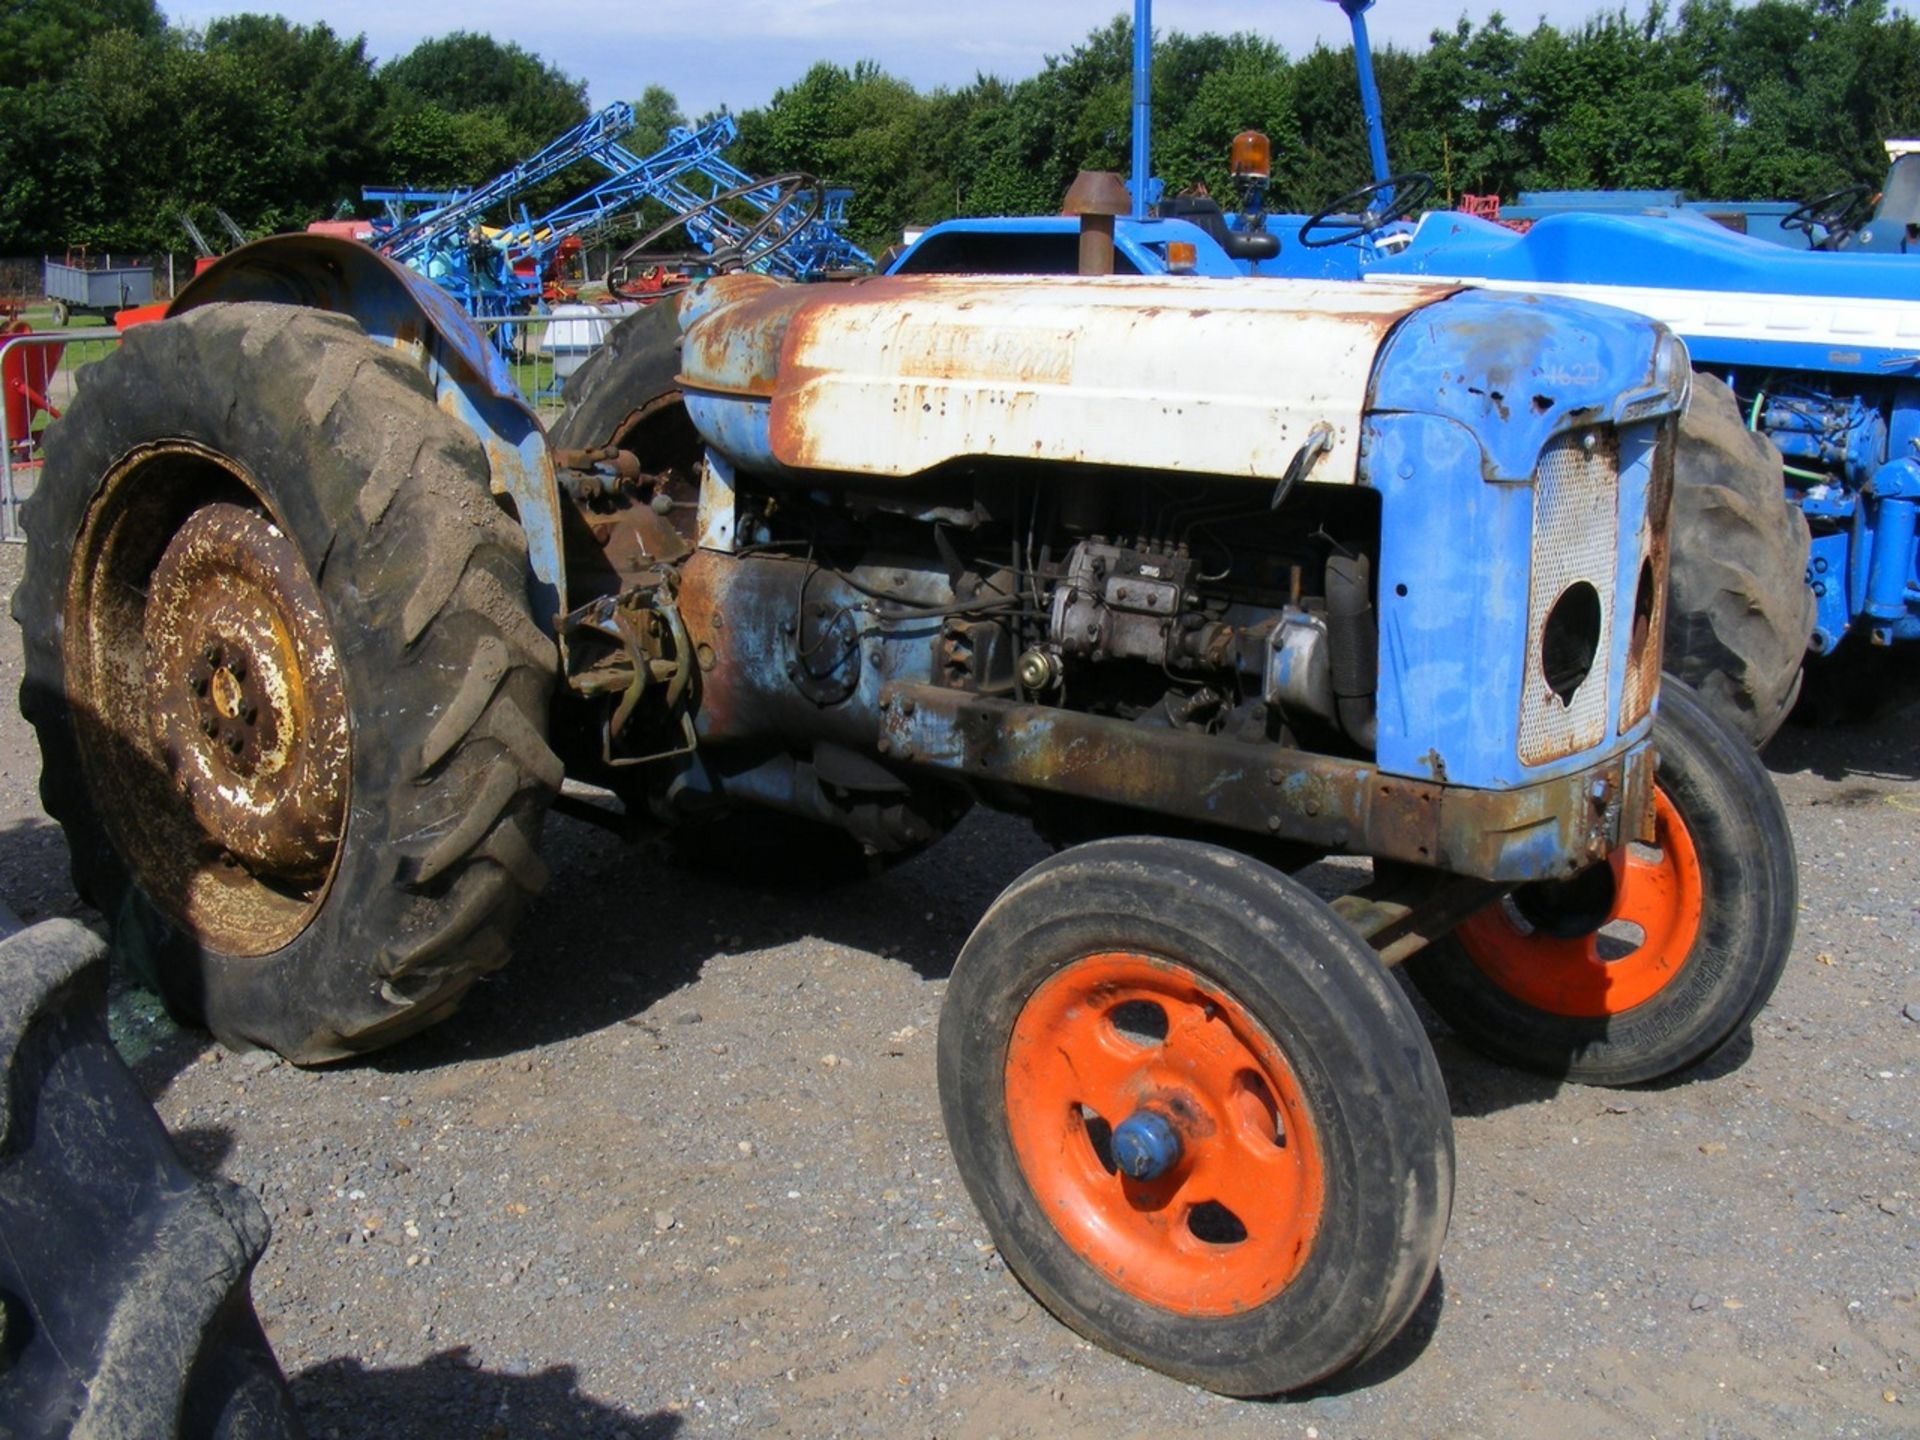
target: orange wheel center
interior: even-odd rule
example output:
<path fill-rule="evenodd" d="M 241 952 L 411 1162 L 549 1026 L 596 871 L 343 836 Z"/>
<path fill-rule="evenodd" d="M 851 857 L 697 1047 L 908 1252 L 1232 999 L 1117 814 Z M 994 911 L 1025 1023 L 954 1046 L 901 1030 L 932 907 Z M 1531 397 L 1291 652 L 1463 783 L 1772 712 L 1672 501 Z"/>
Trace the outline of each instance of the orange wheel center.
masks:
<path fill-rule="evenodd" d="M 1186 1316 L 1221 1316 L 1253 1308 L 1286 1288 L 1310 1254 L 1325 1199 L 1320 1143 L 1294 1071 L 1268 1032 L 1213 982 L 1186 966 L 1144 955 L 1107 952 L 1074 962 L 1042 984 L 1025 1003 L 1009 1041 L 1005 1078 L 1007 1119 L 1018 1164 L 1049 1219 L 1072 1249 L 1113 1283 L 1140 1300 Z M 1153 1179 L 1133 1180 L 1114 1163 L 1112 1131 L 1143 1111 L 1169 1124 L 1177 1136 L 1176 1159 Z"/>
<path fill-rule="evenodd" d="M 1514 998 L 1541 1011 L 1570 1018 L 1597 1019 L 1619 1014 L 1652 999 L 1677 978 L 1699 936 L 1703 889 L 1697 853 L 1683 821 L 1664 791 L 1655 789 L 1655 850 L 1627 845 L 1612 856 L 1613 900 L 1603 921 L 1592 933 L 1563 938 L 1526 925 L 1509 901 L 1489 907 L 1462 924 L 1455 934 L 1482 974 Z"/>

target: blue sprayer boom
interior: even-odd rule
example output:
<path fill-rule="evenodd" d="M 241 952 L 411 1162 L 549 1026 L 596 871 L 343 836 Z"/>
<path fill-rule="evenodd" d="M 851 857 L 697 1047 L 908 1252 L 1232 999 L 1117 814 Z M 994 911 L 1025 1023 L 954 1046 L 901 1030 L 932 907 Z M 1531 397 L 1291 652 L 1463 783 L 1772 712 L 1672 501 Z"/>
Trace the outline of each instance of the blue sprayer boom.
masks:
<path fill-rule="evenodd" d="M 720 254 L 757 234 L 748 268 L 799 281 L 872 267 L 872 259 L 843 235 L 847 191 L 828 190 L 817 206 L 809 189 L 756 180 L 725 160 L 722 153 L 737 137 L 737 123 L 725 115 L 696 130 L 674 126 L 662 148 L 642 157 L 620 143 L 636 124 L 632 107 L 617 101 L 554 140 L 536 154 L 470 191 L 429 191 L 371 186 L 363 194 L 386 207 L 372 242 L 376 248 L 443 285 L 470 315 L 527 312 L 546 295 L 556 259 L 566 248 L 641 212 L 649 202 L 682 219 L 686 232 L 702 252 Z M 604 178 L 537 216 L 511 208 L 515 199 L 585 161 L 599 166 Z"/>

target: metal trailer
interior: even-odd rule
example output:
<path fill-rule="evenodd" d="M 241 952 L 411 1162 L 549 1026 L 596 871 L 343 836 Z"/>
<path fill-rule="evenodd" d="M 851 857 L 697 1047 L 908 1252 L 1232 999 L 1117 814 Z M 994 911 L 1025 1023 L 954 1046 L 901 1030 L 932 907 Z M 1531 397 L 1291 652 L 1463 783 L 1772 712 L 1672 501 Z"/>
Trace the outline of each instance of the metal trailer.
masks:
<path fill-rule="evenodd" d="M 43 258 L 45 295 L 53 302 L 55 324 L 65 326 L 75 314 L 97 315 L 110 319 L 118 312 L 154 301 L 154 276 L 150 265 L 115 265 L 110 254 L 95 263 L 81 247 L 69 251 L 63 261 Z"/>

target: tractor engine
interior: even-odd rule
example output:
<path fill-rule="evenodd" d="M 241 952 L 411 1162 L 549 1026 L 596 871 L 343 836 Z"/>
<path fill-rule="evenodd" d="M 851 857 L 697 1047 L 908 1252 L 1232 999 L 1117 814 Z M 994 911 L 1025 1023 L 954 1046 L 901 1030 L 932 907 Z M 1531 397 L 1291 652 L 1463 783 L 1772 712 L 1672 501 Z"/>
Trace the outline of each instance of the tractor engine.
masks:
<path fill-rule="evenodd" d="M 1071 811 L 1375 854 L 1497 879 L 1580 870 L 1646 826 L 1671 456 L 1664 440 L 1686 393 L 1684 353 L 1664 332 L 1599 311 L 1504 338 L 1486 297 L 1440 290 L 1376 292 L 1307 283 L 909 277 L 811 291 L 744 274 L 708 283 L 681 301 L 680 384 L 693 436 L 669 467 L 656 455 L 562 456 L 591 543 L 568 566 L 602 591 L 562 623 L 575 694 L 609 697 L 579 723 L 595 729 L 608 784 L 669 822 L 744 805 L 770 806 L 853 833 L 877 855 L 918 848 L 976 798 L 1057 818 Z"/>

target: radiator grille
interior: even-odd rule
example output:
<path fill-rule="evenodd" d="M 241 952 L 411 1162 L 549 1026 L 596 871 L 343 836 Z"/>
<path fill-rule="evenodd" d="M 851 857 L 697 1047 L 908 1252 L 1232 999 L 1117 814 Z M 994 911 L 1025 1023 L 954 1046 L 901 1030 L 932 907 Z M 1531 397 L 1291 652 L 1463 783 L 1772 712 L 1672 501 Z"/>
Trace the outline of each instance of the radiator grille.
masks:
<path fill-rule="evenodd" d="M 1600 429 L 1559 437 L 1544 450 L 1535 477 L 1535 516 L 1530 587 L 1527 667 L 1520 706 L 1519 755 L 1524 764 L 1540 764 L 1595 746 L 1606 736 L 1608 674 L 1614 606 L 1618 524 L 1618 442 L 1612 430 Z M 1554 691 L 1543 644 L 1549 615 L 1563 595 L 1584 580 L 1599 597 L 1598 635 L 1590 669 L 1577 687 L 1565 694 Z"/>
<path fill-rule="evenodd" d="M 1641 568 L 1641 578 L 1636 587 L 1636 604 L 1621 703 L 1620 728 L 1623 732 L 1641 720 L 1650 709 L 1659 684 L 1667 588 L 1670 513 L 1673 484 L 1675 437 L 1671 423 L 1662 427 L 1654 458 L 1637 565 Z M 1650 604 L 1643 606 L 1640 597 L 1650 590 Z"/>

